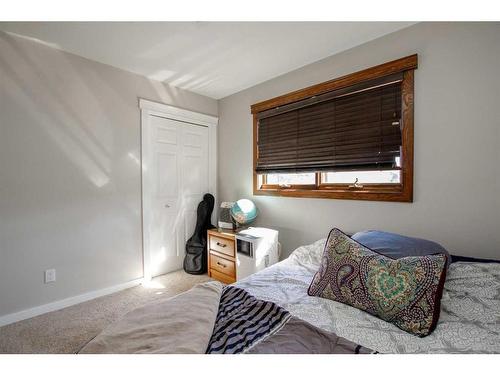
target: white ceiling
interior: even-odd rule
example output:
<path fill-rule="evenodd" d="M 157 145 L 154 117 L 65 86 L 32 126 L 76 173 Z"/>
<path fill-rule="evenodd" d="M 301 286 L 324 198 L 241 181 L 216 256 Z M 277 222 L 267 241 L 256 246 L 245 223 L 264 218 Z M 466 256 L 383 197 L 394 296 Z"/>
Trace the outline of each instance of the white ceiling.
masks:
<path fill-rule="evenodd" d="M 175 86 L 217 99 L 222 98 L 313 62 L 414 24 L 409 22 L 234 22 L 227 23 L 221 22 L 2 22 L 0 29 L 39 40 L 60 49 L 97 61 L 168 83 Z"/>

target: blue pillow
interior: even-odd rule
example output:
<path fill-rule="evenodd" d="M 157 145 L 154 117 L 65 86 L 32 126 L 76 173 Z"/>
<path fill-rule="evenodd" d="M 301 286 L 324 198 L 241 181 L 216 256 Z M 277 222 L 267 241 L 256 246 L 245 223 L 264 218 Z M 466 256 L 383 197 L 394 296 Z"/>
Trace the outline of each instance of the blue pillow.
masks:
<path fill-rule="evenodd" d="M 397 259 L 410 256 L 422 256 L 436 254 L 438 253 L 447 255 L 447 265 L 449 265 L 450 260 L 450 256 L 447 250 L 437 243 L 429 240 L 405 236 L 388 232 L 372 230 L 356 232 L 352 237 L 352 238 L 366 247 L 376 252 L 394 259 Z"/>

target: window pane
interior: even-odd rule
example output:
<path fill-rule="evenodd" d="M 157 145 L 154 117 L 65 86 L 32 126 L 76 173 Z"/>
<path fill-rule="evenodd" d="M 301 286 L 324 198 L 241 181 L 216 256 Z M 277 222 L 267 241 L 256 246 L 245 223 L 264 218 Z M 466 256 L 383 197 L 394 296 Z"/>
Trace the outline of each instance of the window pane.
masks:
<path fill-rule="evenodd" d="M 400 183 L 400 170 L 385 170 L 383 171 L 360 171 L 338 172 L 328 172 L 323 175 L 323 181 L 327 183 L 352 184 L 355 182 L 356 178 L 358 178 L 358 183 Z"/>
<path fill-rule="evenodd" d="M 276 185 L 298 185 L 311 184 L 315 184 L 315 173 L 295 173 L 291 174 L 267 174 L 267 184 Z"/>

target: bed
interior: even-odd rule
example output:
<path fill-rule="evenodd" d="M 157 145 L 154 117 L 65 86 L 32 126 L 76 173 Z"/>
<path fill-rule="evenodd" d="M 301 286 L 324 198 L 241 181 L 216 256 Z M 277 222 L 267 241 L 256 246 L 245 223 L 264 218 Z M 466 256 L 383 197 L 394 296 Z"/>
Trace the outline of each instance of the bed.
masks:
<path fill-rule="evenodd" d="M 441 314 L 437 327 L 431 335 L 421 338 L 402 331 L 393 325 L 350 306 L 326 299 L 308 296 L 307 289 L 314 274 L 318 269 L 326 240 L 322 239 L 310 245 L 299 247 L 286 259 L 235 284 L 258 298 L 272 301 L 285 308 L 293 315 L 326 330 L 381 353 L 500 353 L 500 263 L 456 262 L 450 265 L 441 302 Z"/>
<path fill-rule="evenodd" d="M 298 341 L 303 349 L 317 345 L 322 347 L 312 352 L 369 353 L 500 353 L 500 263 L 461 261 L 452 263 L 449 267 L 441 303 L 441 314 L 436 329 L 428 336 L 422 338 L 403 331 L 392 324 L 353 307 L 327 299 L 309 296 L 307 290 L 320 264 L 326 239 L 322 239 L 308 246 L 299 247 L 286 259 L 224 289 L 221 284 L 208 284 L 196 287 L 192 290 L 172 299 L 143 307 L 126 315 L 123 320 L 110 326 L 82 349 L 81 353 L 191 353 L 218 352 L 208 350 L 217 346 L 217 337 L 239 337 L 241 331 L 224 332 L 228 325 L 219 321 L 225 293 L 234 295 L 227 298 L 225 310 L 229 311 L 235 307 L 234 299 L 241 305 L 271 303 L 270 318 L 259 316 L 252 317 L 240 316 L 238 327 L 244 323 L 252 326 L 255 332 L 263 327 L 275 335 L 263 341 L 257 340 L 257 353 L 273 353 L 276 346 L 291 344 L 290 349 L 286 351 L 292 353 L 302 349 L 294 344 Z M 248 342 L 244 352 L 250 352 Z M 276 316 L 281 318 L 275 321 L 271 320 Z"/>

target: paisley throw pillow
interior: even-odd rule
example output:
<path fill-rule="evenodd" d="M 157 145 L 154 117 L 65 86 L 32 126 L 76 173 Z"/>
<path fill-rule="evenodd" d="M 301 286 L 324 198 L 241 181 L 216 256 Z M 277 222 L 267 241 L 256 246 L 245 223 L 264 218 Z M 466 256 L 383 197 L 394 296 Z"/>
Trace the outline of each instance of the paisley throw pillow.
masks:
<path fill-rule="evenodd" d="M 434 329 L 439 318 L 441 298 L 446 275 L 446 255 L 440 254 L 392 259 L 369 249 L 352 239 L 337 228 L 331 230 L 325 246 L 321 264 L 308 289 L 308 294 L 344 303 L 360 309 L 389 322 L 403 330 L 421 337 L 429 335 Z"/>

